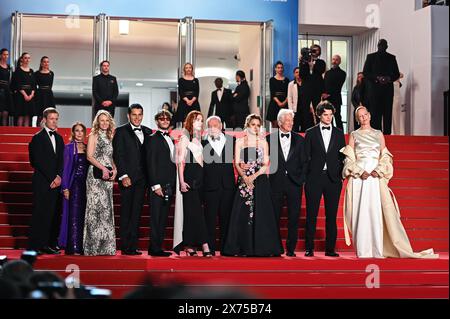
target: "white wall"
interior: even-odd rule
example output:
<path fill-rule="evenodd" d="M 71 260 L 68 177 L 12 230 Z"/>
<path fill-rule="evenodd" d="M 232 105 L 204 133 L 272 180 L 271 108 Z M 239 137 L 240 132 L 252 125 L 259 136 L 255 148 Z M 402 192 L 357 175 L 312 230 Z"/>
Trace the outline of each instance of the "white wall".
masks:
<path fill-rule="evenodd" d="M 368 15 L 366 9 L 378 4 L 380 0 L 317 0 L 299 0 L 299 24 L 318 25 L 348 26 L 361 27 L 367 27 L 366 23 Z"/>

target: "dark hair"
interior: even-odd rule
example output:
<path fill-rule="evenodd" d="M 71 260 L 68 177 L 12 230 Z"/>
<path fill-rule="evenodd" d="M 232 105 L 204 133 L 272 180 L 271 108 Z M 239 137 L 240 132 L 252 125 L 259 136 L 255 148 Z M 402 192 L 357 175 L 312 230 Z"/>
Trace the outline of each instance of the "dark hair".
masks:
<path fill-rule="evenodd" d="M 5 48 L 3 48 L 0 50 L 0 54 L 2 54 L 6 51 L 7 52 L 9 52 L 9 50 Z"/>
<path fill-rule="evenodd" d="M 236 73 L 236 75 L 240 77 L 241 79 L 245 79 L 246 78 L 245 73 L 244 71 L 240 70 L 239 69 Z"/>
<path fill-rule="evenodd" d="M 48 56 L 43 56 L 40 60 L 39 72 L 40 71 L 42 70 L 42 64 L 44 59 L 49 59 Z"/>
<path fill-rule="evenodd" d="M 334 115 L 335 111 L 335 108 L 332 103 L 331 103 L 328 101 L 321 101 L 317 106 L 316 110 L 316 114 L 319 118 L 325 111 L 326 110 L 331 110 L 333 113 Z"/>
<path fill-rule="evenodd" d="M 16 68 L 20 68 L 21 67 L 21 63 L 23 58 L 25 55 L 29 55 L 29 53 L 27 52 L 23 52 L 19 58 L 17 62 Z"/>
<path fill-rule="evenodd" d="M 143 109 L 142 105 L 141 105 L 137 103 L 133 104 L 131 104 L 128 108 L 128 115 L 130 115 L 133 109 L 139 109 L 143 111 Z"/>
<path fill-rule="evenodd" d="M 222 86 L 223 84 L 223 79 L 219 77 L 220 78 L 216 78 L 214 82 L 216 86 Z"/>
<path fill-rule="evenodd" d="M 311 48 L 317 48 L 321 51 L 322 50 L 321 46 L 317 44 L 313 44 L 312 46 L 311 44 Z"/>
<path fill-rule="evenodd" d="M 172 113 L 167 110 L 161 109 L 163 110 L 161 110 L 157 113 L 156 113 L 154 118 L 156 122 L 160 117 L 168 117 L 171 121 L 172 117 Z"/>
<path fill-rule="evenodd" d="M 293 73 L 294 73 L 301 68 L 297 67 L 296 67 L 293 69 Z"/>
<path fill-rule="evenodd" d="M 59 116 L 59 112 L 55 109 L 57 108 L 48 107 L 50 108 L 46 108 L 43 112 L 43 118 L 47 119 L 48 115 L 51 114 L 58 114 Z"/>
<path fill-rule="evenodd" d="M 75 130 L 77 126 L 81 126 L 83 130 L 85 135 L 87 134 L 87 130 L 85 125 L 83 123 L 79 122 L 75 122 L 72 127 L 71 130 L 71 134 L 70 141 L 74 141 L 75 139 Z"/>
<path fill-rule="evenodd" d="M 104 63 L 108 63 L 110 66 L 110 62 L 107 60 L 102 60 L 104 61 L 100 62 L 100 64 L 99 64 L 101 68 Z"/>
<path fill-rule="evenodd" d="M 172 108 L 171 104 L 168 102 L 164 102 L 161 107 L 161 109 L 164 109 L 165 105 L 167 107 L 167 111 L 171 112 Z"/>
<path fill-rule="evenodd" d="M 282 61 L 277 61 L 274 65 L 275 69 L 278 65 L 280 65 L 284 67 L 284 65 Z"/>

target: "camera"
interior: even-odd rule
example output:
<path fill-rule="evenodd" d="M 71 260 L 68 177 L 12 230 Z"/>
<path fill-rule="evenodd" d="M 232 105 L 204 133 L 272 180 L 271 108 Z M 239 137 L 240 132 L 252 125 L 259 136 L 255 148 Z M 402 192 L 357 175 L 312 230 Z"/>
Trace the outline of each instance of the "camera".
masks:
<path fill-rule="evenodd" d="M 170 184 L 167 184 L 163 187 L 162 191 L 163 189 L 164 200 L 167 202 L 169 202 L 170 199 L 173 194 L 172 186 Z"/>
<path fill-rule="evenodd" d="M 309 63 L 312 59 L 312 50 L 310 48 L 304 47 L 306 48 L 302 48 L 301 51 L 300 63 Z"/>

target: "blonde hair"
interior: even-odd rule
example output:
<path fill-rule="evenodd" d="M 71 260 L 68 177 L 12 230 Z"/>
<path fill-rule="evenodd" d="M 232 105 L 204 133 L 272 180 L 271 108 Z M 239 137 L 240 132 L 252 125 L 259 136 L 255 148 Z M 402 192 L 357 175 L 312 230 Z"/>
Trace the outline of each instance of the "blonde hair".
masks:
<path fill-rule="evenodd" d="M 99 110 L 96 115 L 93 121 L 92 128 L 90 134 L 91 135 L 98 135 L 100 130 L 100 125 L 99 120 L 100 116 L 104 115 L 108 117 L 109 122 L 109 126 L 106 132 L 107 138 L 110 140 L 112 140 L 114 133 L 115 127 L 115 123 L 113 118 L 109 112 L 105 110 Z"/>
<path fill-rule="evenodd" d="M 192 69 L 192 76 L 195 76 L 194 69 L 194 67 L 192 63 L 188 62 L 184 64 L 183 69 L 183 75 L 186 75 L 186 72 L 185 71 L 187 66 L 190 65 Z"/>
<path fill-rule="evenodd" d="M 262 127 L 263 122 L 261 116 L 258 115 L 253 113 L 254 114 L 251 114 L 246 117 L 245 124 L 245 128 L 249 128 L 250 127 L 250 123 L 251 121 L 256 119 L 257 121 L 258 119 Z"/>
<path fill-rule="evenodd" d="M 358 120 L 358 113 L 361 109 L 365 109 L 367 112 L 368 113 L 370 114 L 370 112 L 367 108 L 367 107 L 360 105 L 362 106 L 357 107 L 354 114 L 355 115 L 355 119 L 358 124 L 360 124 Z"/>

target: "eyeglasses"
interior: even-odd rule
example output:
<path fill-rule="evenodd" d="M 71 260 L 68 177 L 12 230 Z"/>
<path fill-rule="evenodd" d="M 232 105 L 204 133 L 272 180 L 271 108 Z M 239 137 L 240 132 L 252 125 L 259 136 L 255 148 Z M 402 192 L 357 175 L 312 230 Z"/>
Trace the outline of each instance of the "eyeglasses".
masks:
<path fill-rule="evenodd" d="M 159 120 L 157 121 L 171 121 L 171 119 L 167 117 L 162 117 L 157 119 Z"/>

